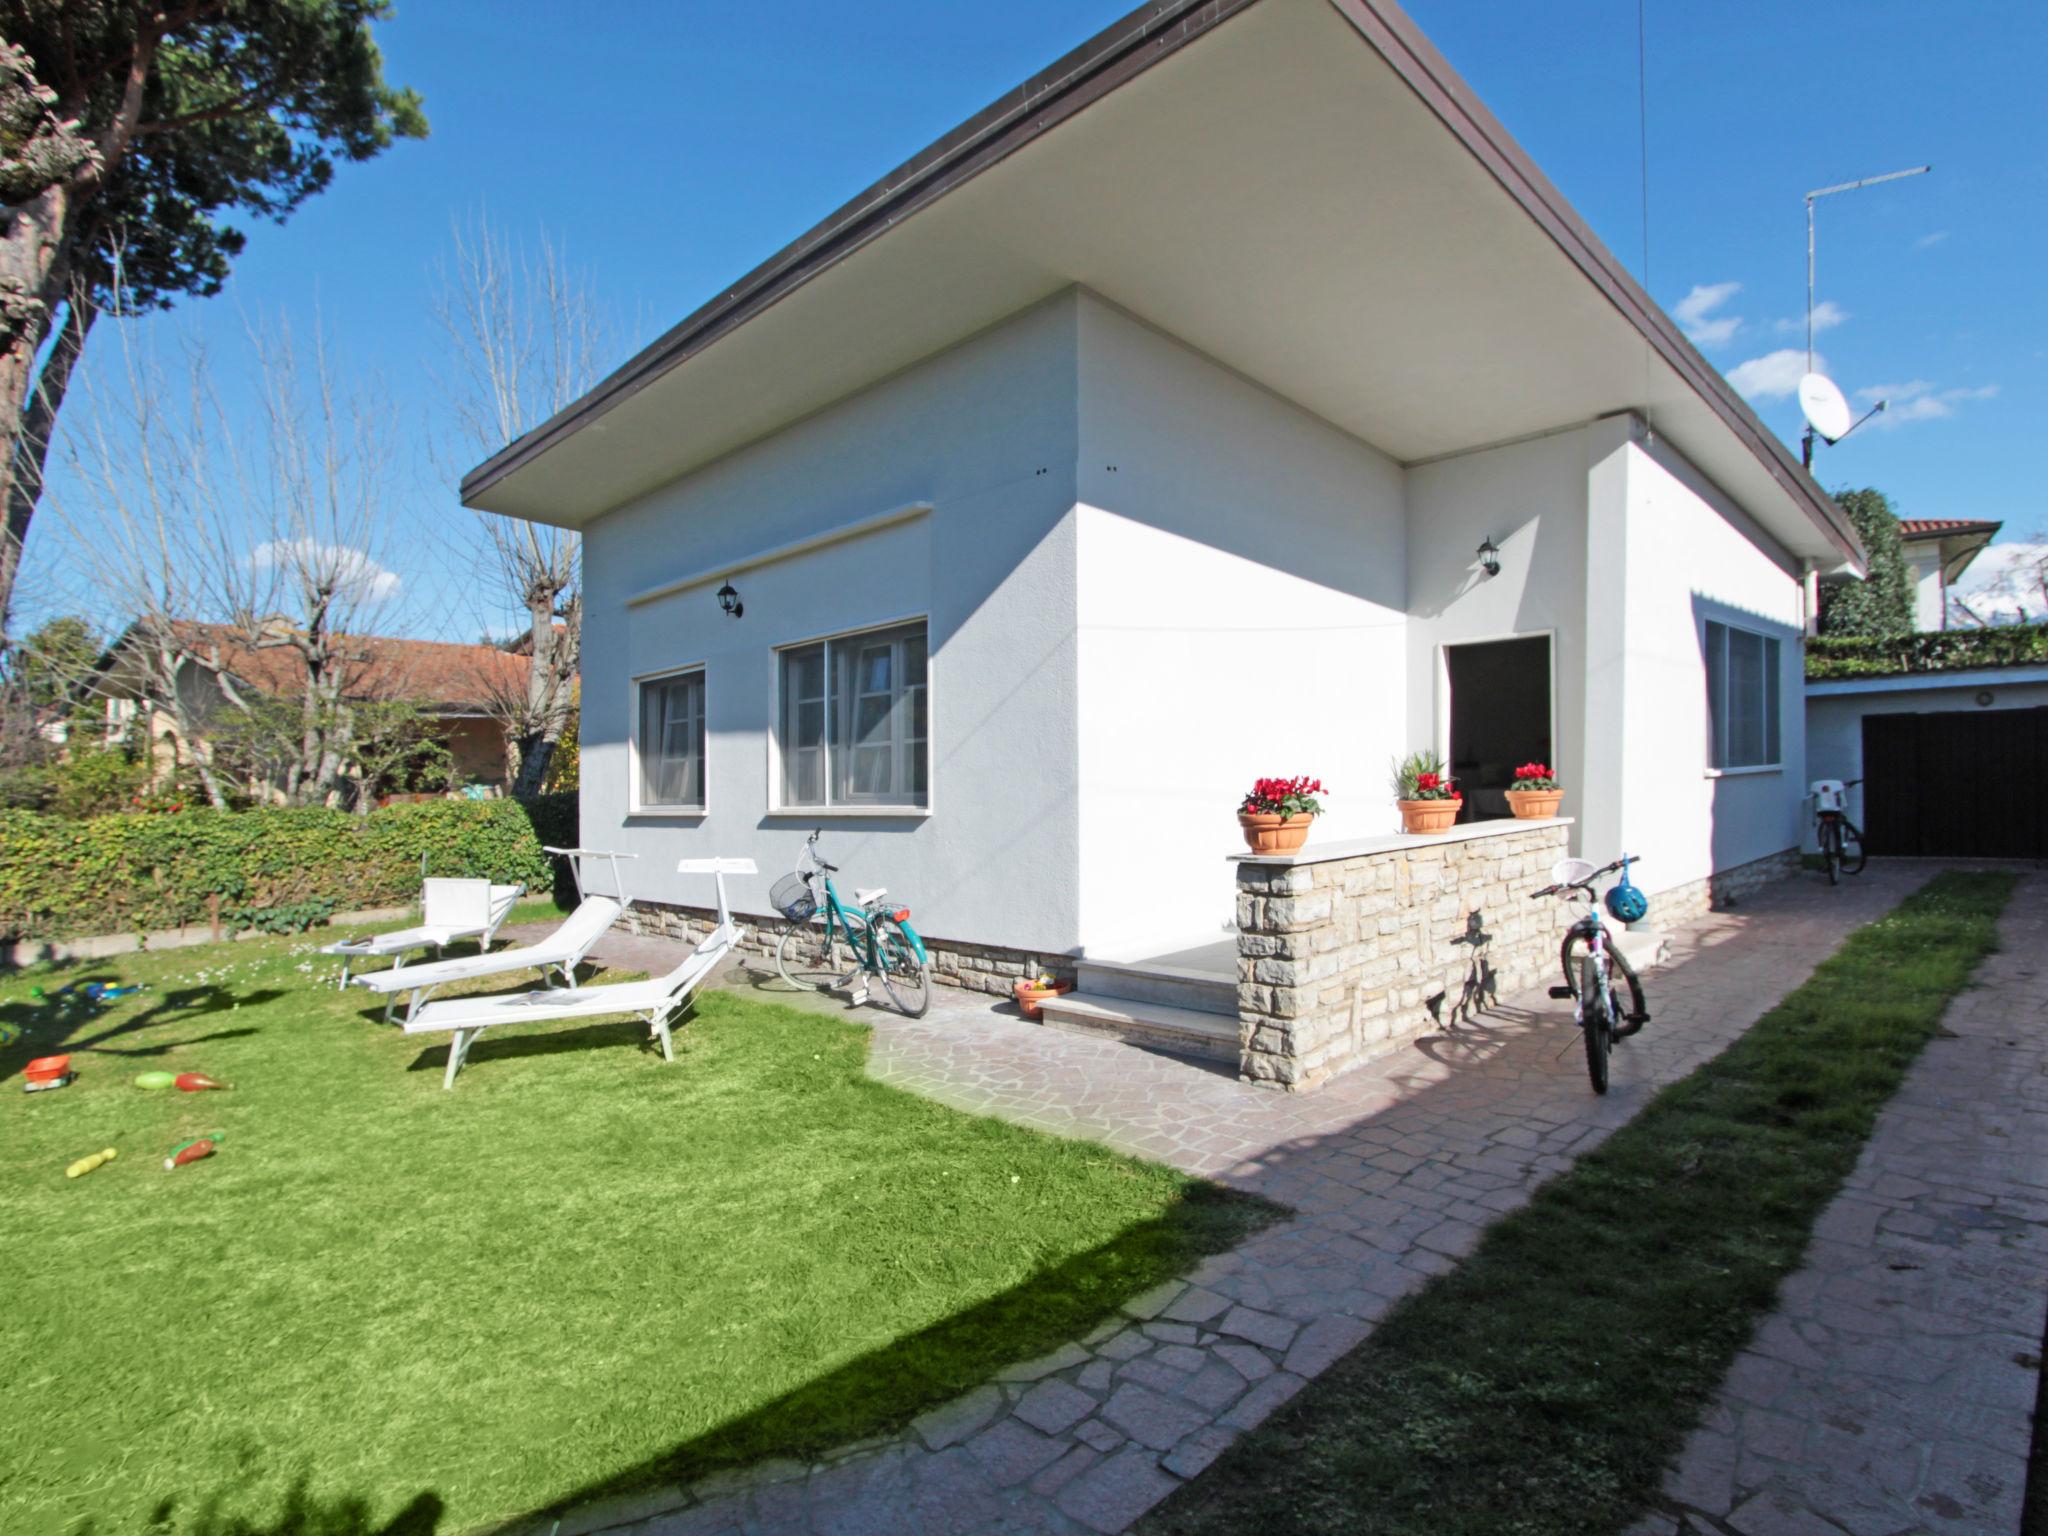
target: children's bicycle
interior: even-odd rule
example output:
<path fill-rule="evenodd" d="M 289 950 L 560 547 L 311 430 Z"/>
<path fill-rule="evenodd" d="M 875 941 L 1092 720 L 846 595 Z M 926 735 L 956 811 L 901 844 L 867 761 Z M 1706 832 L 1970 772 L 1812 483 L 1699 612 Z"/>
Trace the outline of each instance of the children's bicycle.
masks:
<path fill-rule="evenodd" d="M 886 888 L 855 889 L 853 908 L 843 904 L 831 877 L 839 868 L 818 855 L 819 830 L 809 836 L 798 870 L 779 879 L 770 891 L 771 901 L 790 923 L 776 947 L 777 970 L 788 985 L 799 990 L 847 990 L 852 1003 L 868 1001 L 868 978 L 878 979 L 895 1007 L 909 1017 L 920 1017 L 928 1010 L 932 985 L 924 942 L 910 924 L 910 909 L 885 902 Z"/>
<path fill-rule="evenodd" d="M 1846 781 L 1823 779 L 1811 783 L 1810 794 L 1815 803 L 1817 846 L 1831 885 L 1838 884 L 1840 874 L 1860 874 L 1867 863 L 1862 831 L 1846 816 L 1847 788 L 1862 783 L 1861 779 Z"/>
<path fill-rule="evenodd" d="M 1593 882 L 1618 871 L 1623 878 L 1607 893 L 1606 904 L 1619 921 L 1638 921 L 1648 910 L 1647 898 L 1628 879 L 1629 855 L 1600 868 L 1582 859 L 1564 859 L 1552 868 L 1553 883 L 1532 893 L 1532 899 L 1555 895 L 1569 902 L 1584 898 L 1589 910 L 1568 929 L 1559 951 L 1566 984 L 1550 988 L 1550 996 L 1575 1000 L 1575 1019 L 1582 1031 L 1589 1078 L 1596 1094 L 1607 1092 L 1609 1056 L 1614 1043 L 1639 1031 L 1650 1019 L 1639 979 L 1624 954 L 1611 944 Z M 1628 984 L 1629 1010 L 1624 1014 L 1613 986 L 1616 973 Z"/>

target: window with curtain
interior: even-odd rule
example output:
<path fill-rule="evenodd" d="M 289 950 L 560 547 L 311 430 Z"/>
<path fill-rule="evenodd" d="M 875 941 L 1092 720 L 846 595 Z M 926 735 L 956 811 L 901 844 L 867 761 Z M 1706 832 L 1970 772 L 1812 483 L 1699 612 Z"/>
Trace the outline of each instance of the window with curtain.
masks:
<path fill-rule="evenodd" d="M 1711 723 L 1711 766 L 1717 769 L 1775 766 L 1780 763 L 1780 639 L 1711 619 L 1705 626 L 1706 665 Z"/>
<path fill-rule="evenodd" d="M 636 747 L 638 774 L 636 809 L 696 809 L 704 806 L 705 684 L 702 669 L 643 680 L 637 684 L 639 711 Z"/>
<path fill-rule="evenodd" d="M 928 666 L 926 625 L 921 622 L 784 649 L 780 662 L 779 744 L 782 770 L 781 805 L 790 808 L 837 806 L 924 806 L 929 803 Z"/>

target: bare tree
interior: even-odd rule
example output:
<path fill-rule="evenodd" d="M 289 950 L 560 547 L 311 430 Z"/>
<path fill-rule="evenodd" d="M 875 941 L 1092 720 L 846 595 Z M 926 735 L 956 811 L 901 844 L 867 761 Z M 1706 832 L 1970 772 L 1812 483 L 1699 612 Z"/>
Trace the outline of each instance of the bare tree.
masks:
<path fill-rule="evenodd" d="M 437 316 L 448 339 L 453 375 L 444 391 L 453 412 L 456 443 L 468 463 L 491 453 L 578 398 L 596 381 L 608 341 L 607 328 L 587 277 L 569 266 L 562 248 L 542 234 L 528 247 L 517 246 L 481 214 L 455 224 L 442 270 Z M 572 531 L 480 513 L 475 527 L 482 557 L 499 575 L 502 594 L 524 617 L 529 666 L 523 689 L 506 689 L 493 705 L 513 756 L 513 794 L 524 797 L 540 792 L 554 751 L 576 710 L 582 608 L 580 540 Z"/>

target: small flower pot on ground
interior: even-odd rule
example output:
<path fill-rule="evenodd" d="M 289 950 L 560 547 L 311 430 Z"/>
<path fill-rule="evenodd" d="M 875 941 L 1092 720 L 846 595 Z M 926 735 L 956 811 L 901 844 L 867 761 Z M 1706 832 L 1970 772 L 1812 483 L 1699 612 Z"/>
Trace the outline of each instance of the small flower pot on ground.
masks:
<path fill-rule="evenodd" d="M 1249 850 L 1256 854 L 1294 852 L 1303 846 L 1315 817 L 1323 812 L 1316 795 L 1326 792 L 1319 779 L 1300 777 L 1289 779 L 1266 778 L 1258 779 L 1240 804 L 1238 819 Z"/>
<path fill-rule="evenodd" d="M 1543 763 L 1531 762 L 1518 767 L 1505 796 L 1516 819 L 1549 819 L 1556 817 L 1563 794 L 1563 789 L 1549 767 Z"/>
<path fill-rule="evenodd" d="M 1056 981 L 1049 977 L 1017 981 L 1013 988 L 1013 995 L 1024 1018 L 1035 1020 L 1041 1017 L 1041 1005 L 1046 1001 L 1072 990 L 1072 983 Z"/>
<path fill-rule="evenodd" d="M 1462 807 L 1462 798 L 1440 757 L 1432 751 L 1422 751 L 1413 754 L 1395 765 L 1394 784 L 1405 833 L 1414 834 L 1443 832 L 1455 822 Z"/>

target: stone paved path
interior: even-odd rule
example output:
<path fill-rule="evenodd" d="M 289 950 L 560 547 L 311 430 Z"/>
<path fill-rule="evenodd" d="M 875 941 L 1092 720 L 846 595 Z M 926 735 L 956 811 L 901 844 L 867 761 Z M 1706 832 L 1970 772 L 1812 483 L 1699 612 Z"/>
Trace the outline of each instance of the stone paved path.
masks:
<path fill-rule="evenodd" d="M 767 1536 L 771 1533 L 1104 1533 L 1120 1531 L 1365 1336 L 1390 1306 L 1470 1251 L 1487 1225 L 1634 1115 L 1653 1092 L 1713 1056 L 1810 973 L 1852 928 L 1881 914 L 1932 873 L 1931 866 L 1874 868 L 1837 889 L 1796 877 L 1675 937 L 1673 961 L 1648 980 L 1654 1023 L 1619 1049 L 1608 1096 L 1590 1094 L 1570 1016 L 1540 993 L 1517 996 L 1480 1021 L 1421 1041 L 1303 1096 L 1251 1088 L 1211 1069 L 1029 1024 L 973 1002 L 949 1000 L 915 1023 L 869 1008 L 855 1015 L 875 1028 L 870 1069 L 877 1077 L 949 1104 L 1108 1144 L 1280 1200 L 1296 1213 L 1178 1282 L 1134 1301 L 1091 1335 L 928 1414 L 902 1436 L 810 1464 L 784 1463 L 585 1509 L 561 1523 L 560 1536 L 621 1527 L 649 1536 Z M 636 953 L 617 962 L 667 968 Z"/>
<path fill-rule="evenodd" d="M 1852 1177 L 1818 1223 L 1802 1269 L 1782 1286 L 1780 1305 L 1733 1367 L 1709 1419 L 1693 1437 L 1666 1488 L 1670 1512 L 1642 1523 L 1642 1533 L 1736 1532 L 1741 1536 L 1900 1536 L 1904 1533 L 2019 1532 L 2048 1290 L 2048 995 L 2040 986 L 2048 949 L 2048 876 L 2024 879 L 2001 924 L 2002 951 L 1983 964 L 1976 989 L 1963 993 L 1879 1121 Z"/>

